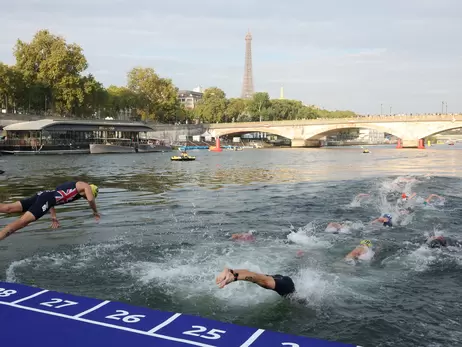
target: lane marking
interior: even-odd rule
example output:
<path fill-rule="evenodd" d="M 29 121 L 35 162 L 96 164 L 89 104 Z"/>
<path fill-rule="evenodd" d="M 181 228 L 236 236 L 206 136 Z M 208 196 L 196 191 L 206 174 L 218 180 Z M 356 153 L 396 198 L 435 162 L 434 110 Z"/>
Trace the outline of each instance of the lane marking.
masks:
<path fill-rule="evenodd" d="M 180 316 L 181 316 L 181 313 L 177 313 L 173 315 L 168 319 L 150 330 L 147 332 L 151 334 L 159 330 L 172 322 Z"/>
<path fill-rule="evenodd" d="M 262 329 L 258 329 L 248 340 L 243 343 L 240 347 L 248 347 L 266 330 Z"/>
<path fill-rule="evenodd" d="M 169 340 L 194 345 L 201 347 L 217 347 L 217 346 L 206 344 L 174 337 L 158 334 L 151 334 L 147 332 L 126 327 L 114 325 L 102 322 L 97 321 L 93 321 L 88 319 L 71 316 L 55 312 L 47 311 L 31 307 L 24 306 L 5 302 L 0 302 L 0 305 L 4 305 L 26 310 L 31 311 L 37 312 L 50 315 L 73 320 L 87 323 L 116 329 L 130 332 L 142 335 L 153 337 L 157 337 L 161 339 Z"/>
<path fill-rule="evenodd" d="M 49 291 L 50 290 L 43 290 L 41 291 L 31 295 L 24 298 L 19 299 L 13 302 L 10 303 L 12 304 L 16 304 L 20 302 L 25 301 L 32 298 L 40 295 L 45 293 Z"/>
<path fill-rule="evenodd" d="M 93 311 L 98 309 L 107 304 L 111 301 L 107 300 L 106 300 L 95 306 L 85 311 L 73 316 L 73 317 L 78 318 L 83 316 Z"/>

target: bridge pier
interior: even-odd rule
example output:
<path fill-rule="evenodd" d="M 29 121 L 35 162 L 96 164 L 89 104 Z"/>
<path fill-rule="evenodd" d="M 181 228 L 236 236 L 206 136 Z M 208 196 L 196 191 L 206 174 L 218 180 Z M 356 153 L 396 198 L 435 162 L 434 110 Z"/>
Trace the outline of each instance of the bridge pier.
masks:
<path fill-rule="evenodd" d="M 420 139 L 416 140 L 414 139 L 410 140 L 406 139 L 402 140 L 403 139 L 398 139 L 397 149 L 398 148 L 412 148 L 425 149 L 424 139 Z"/>
<path fill-rule="evenodd" d="M 308 147 L 321 147 L 321 142 L 320 140 L 304 139 L 292 139 L 291 142 L 291 147 L 295 148 Z"/>

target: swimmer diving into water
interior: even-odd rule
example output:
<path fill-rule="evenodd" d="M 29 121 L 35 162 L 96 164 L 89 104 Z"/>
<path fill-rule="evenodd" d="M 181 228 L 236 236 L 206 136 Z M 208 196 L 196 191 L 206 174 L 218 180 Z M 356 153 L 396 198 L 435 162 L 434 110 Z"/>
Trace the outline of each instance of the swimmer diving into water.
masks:
<path fill-rule="evenodd" d="M 223 271 L 216 277 L 216 283 L 220 289 L 224 288 L 228 284 L 239 280 L 251 282 L 256 284 L 263 288 L 275 291 L 281 296 L 285 297 L 295 292 L 295 285 L 290 277 L 277 274 L 275 275 L 266 275 L 253 272 L 243 269 L 230 269 L 225 267 Z"/>
<path fill-rule="evenodd" d="M 43 216 L 49 211 L 52 217 L 52 228 L 59 228 L 59 223 L 56 217 L 56 212 L 53 206 L 69 203 L 79 199 L 83 197 L 87 200 L 93 212 L 94 217 L 98 221 L 100 218 L 96 205 L 95 200 L 98 194 L 98 186 L 81 181 L 75 182 L 67 182 L 60 185 L 54 190 L 41 191 L 30 197 L 13 203 L 5 204 L 0 204 L 0 213 L 12 213 L 25 212 L 19 219 L 9 224 L 0 231 L 0 241 L 11 235 L 18 230 L 23 228 L 32 222 L 37 220 Z"/>

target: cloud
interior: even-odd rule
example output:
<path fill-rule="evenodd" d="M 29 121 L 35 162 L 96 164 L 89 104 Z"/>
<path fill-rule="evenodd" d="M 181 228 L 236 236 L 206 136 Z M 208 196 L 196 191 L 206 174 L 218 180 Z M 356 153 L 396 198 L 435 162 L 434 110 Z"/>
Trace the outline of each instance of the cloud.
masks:
<path fill-rule="evenodd" d="M 230 98 L 240 95 L 244 66 L 244 36 L 249 27 L 252 33 L 254 83 L 257 90 L 269 92 L 272 97 L 278 97 L 280 85 L 284 86 L 285 96 L 334 109 L 351 109 L 363 113 L 378 113 L 382 104 L 391 105 L 396 112 L 438 112 L 442 97 L 453 107 L 453 111 L 462 111 L 461 87 L 462 67 L 461 60 L 462 50 L 459 46 L 459 34 L 462 30 L 462 2 L 457 0 L 400 0 L 374 1 L 362 0 L 340 1 L 288 0 L 284 1 L 268 0 L 198 0 L 192 3 L 188 0 L 165 1 L 135 0 L 39 0 L 3 0 L 0 15 L 2 34 L 0 38 L 0 61 L 13 63 L 12 48 L 18 38 L 29 41 L 37 30 L 47 28 L 53 32 L 81 45 L 90 64 L 90 70 L 105 84 L 124 84 L 127 72 L 133 67 L 141 65 L 152 67 L 164 77 L 170 77 L 180 89 L 192 88 L 197 85 L 221 87 Z"/>

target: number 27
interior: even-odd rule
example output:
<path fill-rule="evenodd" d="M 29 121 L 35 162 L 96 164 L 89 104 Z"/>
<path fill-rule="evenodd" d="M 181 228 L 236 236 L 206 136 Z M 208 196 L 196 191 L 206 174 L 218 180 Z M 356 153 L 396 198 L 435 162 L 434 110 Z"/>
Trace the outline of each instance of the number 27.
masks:
<path fill-rule="evenodd" d="M 192 326 L 192 328 L 198 329 L 196 330 L 191 330 L 183 332 L 183 334 L 189 335 L 196 336 L 207 339 L 218 339 L 222 337 L 217 333 L 221 333 L 223 334 L 227 332 L 225 331 L 216 329 L 212 329 L 205 334 L 205 335 L 198 334 L 196 333 L 201 333 L 207 331 L 207 328 L 202 326 Z"/>

